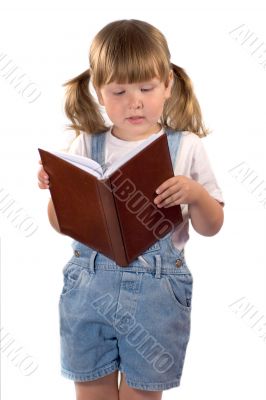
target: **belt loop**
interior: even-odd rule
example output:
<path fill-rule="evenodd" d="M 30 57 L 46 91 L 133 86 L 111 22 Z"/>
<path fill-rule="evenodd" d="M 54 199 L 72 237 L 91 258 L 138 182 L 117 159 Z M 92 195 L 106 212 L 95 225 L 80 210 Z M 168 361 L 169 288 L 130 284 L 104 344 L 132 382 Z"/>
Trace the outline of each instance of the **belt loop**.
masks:
<path fill-rule="evenodd" d="M 97 254 L 97 251 L 92 251 L 92 253 L 90 257 L 89 266 L 90 272 L 95 273 L 95 258 Z"/>
<path fill-rule="evenodd" d="M 161 277 L 161 256 L 159 255 L 155 255 L 156 263 L 156 269 L 155 278 L 156 278 L 160 279 Z"/>

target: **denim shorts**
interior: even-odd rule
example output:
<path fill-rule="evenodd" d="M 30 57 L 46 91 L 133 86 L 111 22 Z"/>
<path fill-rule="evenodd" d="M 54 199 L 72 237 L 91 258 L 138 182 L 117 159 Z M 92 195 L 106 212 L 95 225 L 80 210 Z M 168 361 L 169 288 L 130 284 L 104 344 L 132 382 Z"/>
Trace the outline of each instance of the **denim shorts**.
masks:
<path fill-rule="evenodd" d="M 175 249 L 169 235 L 154 244 L 127 267 L 119 266 L 113 261 L 102 254 L 76 241 L 72 243 L 73 255 L 64 267 L 63 272 L 64 283 L 59 302 L 61 359 L 61 375 L 77 382 L 94 380 L 119 370 L 125 374 L 127 384 L 133 388 L 151 391 L 161 391 L 180 385 L 185 356 L 190 334 L 190 322 L 193 278 L 184 258 L 184 252 Z"/>

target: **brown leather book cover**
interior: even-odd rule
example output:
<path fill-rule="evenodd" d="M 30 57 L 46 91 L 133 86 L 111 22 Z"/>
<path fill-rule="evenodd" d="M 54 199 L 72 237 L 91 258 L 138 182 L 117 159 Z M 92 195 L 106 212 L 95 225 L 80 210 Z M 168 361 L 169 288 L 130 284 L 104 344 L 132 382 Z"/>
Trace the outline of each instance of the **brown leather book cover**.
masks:
<path fill-rule="evenodd" d="M 60 228 L 61 232 L 100 252 L 116 262 L 119 266 L 126 266 L 139 256 L 153 244 L 172 230 L 183 220 L 180 205 L 167 208 L 159 208 L 152 202 L 156 196 L 155 190 L 158 186 L 174 175 L 166 134 L 163 134 L 122 165 L 119 169 L 113 172 L 108 178 L 100 179 L 59 157 L 43 149 L 38 148 L 44 168 L 49 176 L 50 184 L 49 188 Z"/>

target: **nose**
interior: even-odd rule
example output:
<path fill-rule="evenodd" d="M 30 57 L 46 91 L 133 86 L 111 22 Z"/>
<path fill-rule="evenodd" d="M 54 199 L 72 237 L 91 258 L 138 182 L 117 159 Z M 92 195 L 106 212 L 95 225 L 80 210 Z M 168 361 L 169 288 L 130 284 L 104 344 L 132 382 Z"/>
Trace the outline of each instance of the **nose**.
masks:
<path fill-rule="evenodd" d="M 132 110 L 138 109 L 142 109 L 143 107 L 143 103 L 141 98 L 139 94 L 132 94 L 129 99 L 129 109 L 134 109 Z"/>

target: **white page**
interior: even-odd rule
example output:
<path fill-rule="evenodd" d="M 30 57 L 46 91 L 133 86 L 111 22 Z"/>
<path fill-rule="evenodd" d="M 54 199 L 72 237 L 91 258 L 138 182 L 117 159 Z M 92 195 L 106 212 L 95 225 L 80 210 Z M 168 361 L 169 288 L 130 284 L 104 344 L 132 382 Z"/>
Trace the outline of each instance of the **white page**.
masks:
<path fill-rule="evenodd" d="M 53 154 L 57 156 L 86 171 L 91 173 L 93 175 L 99 179 L 103 177 L 103 171 L 101 165 L 93 159 L 79 155 L 65 152 L 55 151 L 49 151 Z"/>

